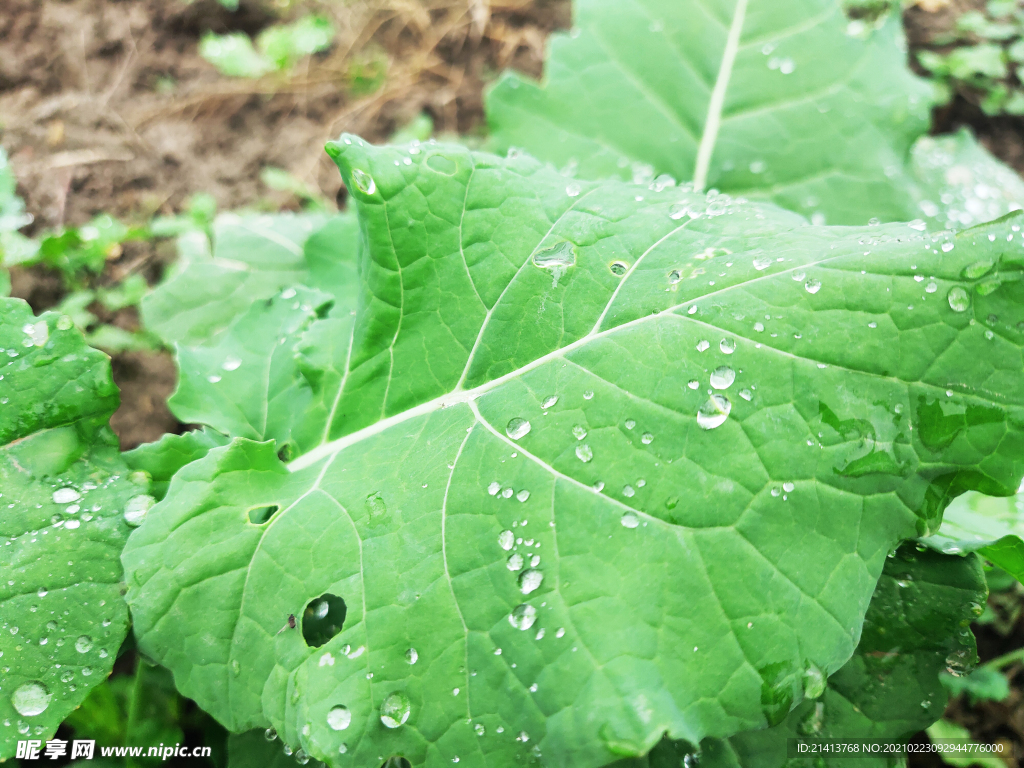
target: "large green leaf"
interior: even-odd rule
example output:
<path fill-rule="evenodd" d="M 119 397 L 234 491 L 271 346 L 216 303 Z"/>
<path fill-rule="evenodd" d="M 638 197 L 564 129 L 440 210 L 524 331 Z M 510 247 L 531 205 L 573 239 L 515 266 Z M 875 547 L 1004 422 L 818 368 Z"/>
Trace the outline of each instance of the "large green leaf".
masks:
<path fill-rule="evenodd" d="M 340 302 L 354 295 L 356 285 L 351 267 L 357 231 L 353 216 L 345 215 L 328 218 L 320 214 L 301 214 L 254 215 L 222 214 L 214 222 L 212 253 L 206 236 L 197 232 L 188 233 L 179 239 L 179 260 L 173 273 L 142 301 L 142 314 L 146 327 L 168 342 L 196 345 L 215 337 L 246 311 L 255 301 L 269 298 L 288 286 L 309 281 L 325 290 L 337 290 Z"/>
<path fill-rule="evenodd" d="M 786 761 L 788 738 L 903 741 L 932 724 L 943 713 L 948 697 L 940 681 L 940 673 L 948 669 L 961 676 L 977 661 L 975 642 L 968 625 L 979 615 L 988 593 L 985 578 L 977 556 L 953 557 L 905 545 L 888 560 L 866 615 L 862 637 L 853 658 L 826 682 L 819 676 L 808 677 L 804 687 L 813 694 L 793 711 L 782 725 L 768 730 L 739 734 L 727 742 L 705 743 L 702 765 L 712 768 L 729 765 L 756 768 L 845 765 L 849 757 L 821 762 L 819 757 Z M 890 766 L 891 756 L 882 755 L 872 759 L 858 761 L 857 765 Z"/>
<path fill-rule="evenodd" d="M 899 541 L 934 531 L 949 498 L 968 489 L 1009 494 L 1024 472 L 1024 431 L 1019 243 L 1007 244 L 1017 218 L 952 235 L 925 235 L 903 225 L 858 229 L 812 227 L 780 209 L 670 188 L 652 190 L 616 181 L 575 185 L 528 157 L 502 159 L 451 145 L 375 148 L 349 136 L 330 147 L 356 203 L 362 232 L 361 293 L 340 396 L 324 442 L 286 467 L 272 444 L 239 437 L 180 470 L 123 553 L 141 650 L 173 669 L 178 687 L 232 730 L 273 727 L 289 745 L 336 766 L 361 766 L 402 754 L 416 766 L 516 764 L 596 766 L 648 751 L 665 736 L 694 743 L 780 723 L 802 699 L 807 669 L 837 672 L 851 656 L 886 555 Z"/>
<path fill-rule="evenodd" d="M 0 670 L 0 759 L 13 756 L 18 739 L 49 739 L 61 722 L 109 673 L 128 626 L 119 556 L 129 531 L 123 515 L 125 509 L 143 511 L 150 500 L 144 479 L 132 483 L 118 453 L 117 439 L 106 424 L 119 402 L 106 355 L 87 346 L 69 318 L 52 312 L 37 318 L 22 300 L 0 298 L 0 504 Z"/>
<path fill-rule="evenodd" d="M 836 0 L 576 0 L 573 32 L 553 36 L 542 85 L 508 72 L 488 95 L 487 112 L 497 148 L 518 147 L 587 179 L 616 175 L 640 179 L 663 173 L 695 185 L 753 198 L 765 198 L 824 223 L 865 225 L 870 219 L 909 220 L 923 216 L 959 226 L 993 219 L 1024 203 L 1024 185 L 1016 178 L 1007 201 L 1002 185 L 953 185 L 970 191 L 962 200 L 948 189 L 952 182 L 933 173 L 937 154 L 945 154 L 939 165 L 961 165 L 981 157 L 985 176 L 1015 175 L 965 135 L 956 146 L 939 146 L 927 140 L 911 153 L 912 144 L 928 130 L 931 88 L 909 71 L 899 18 L 891 16 L 879 29 L 847 18 Z"/>

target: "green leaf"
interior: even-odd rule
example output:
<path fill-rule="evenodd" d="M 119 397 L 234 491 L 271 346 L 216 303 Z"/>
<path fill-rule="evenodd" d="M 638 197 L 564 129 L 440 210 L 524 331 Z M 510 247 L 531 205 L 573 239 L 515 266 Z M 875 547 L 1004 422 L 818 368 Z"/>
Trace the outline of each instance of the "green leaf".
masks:
<path fill-rule="evenodd" d="M 227 438 L 212 430 L 203 428 L 178 435 L 165 434 L 156 442 L 145 444 L 122 454 L 122 458 L 132 470 L 146 472 L 152 481 L 151 492 L 157 499 L 163 499 L 171 478 L 181 467 L 204 456 L 212 449 L 226 444 Z"/>
<path fill-rule="evenodd" d="M 27 304 L 17 299 L 1 299 L 0 304 L 0 445 L 0 484 L 4 513 L 0 518 L 0 618 L 0 759 L 13 756 L 18 739 L 51 737 L 62 720 L 108 675 L 128 627 L 127 609 L 122 598 L 122 572 L 117 558 L 129 532 L 122 512 L 135 499 L 147 499 L 146 489 L 126 480 L 128 470 L 119 458 L 116 437 L 106 424 L 119 403 L 107 356 L 86 346 L 69 318 L 51 312 L 35 318 Z"/>
<path fill-rule="evenodd" d="M 1020 513 L 1024 504 L 1024 494 L 1003 498 L 991 497 L 978 493 L 967 493 L 955 499 L 946 510 L 942 524 L 935 534 L 919 539 L 921 543 L 935 550 L 947 553 L 977 552 L 1024 584 L 1024 519 Z"/>
<path fill-rule="evenodd" d="M 257 41 L 258 48 L 273 64 L 279 70 L 287 69 L 303 57 L 320 52 L 328 48 L 333 40 L 335 32 L 329 20 L 321 16 L 307 15 L 289 24 L 271 26 L 261 32 Z"/>
<path fill-rule="evenodd" d="M 193 345 L 212 338 L 225 329 L 256 301 L 269 298 L 287 286 L 308 281 L 326 291 L 337 286 L 334 281 L 346 279 L 342 258 L 333 258 L 325 265 L 324 253 L 348 254 L 349 264 L 354 257 L 358 232 L 354 217 L 346 215 L 330 218 L 317 214 L 240 215 L 223 213 L 214 223 L 212 254 L 206 237 L 195 232 L 179 239 L 179 261 L 174 272 L 141 301 L 144 325 L 169 343 L 178 342 Z M 336 274 L 320 274 L 319 269 L 342 270 Z M 355 285 L 347 289 L 337 288 L 354 292 Z"/>
<path fill-rule="evenodd" d="M 773 768 L 808 765 L 845 765 L 848 759 L 792 761 L 786 759 L 788 739 L 882 739 L 903 742 L 935 721 L 943 711 L 948 697 L 939 676 L 950 668 L 961 676 L 977 659 L 974 637 L 967 628 L 986 599 L 987 589 L 979 558 L 946 556 L 926 550 L 918 553 L 912 545 L 904 545 L 887 562 L 866 614 L 862 637 L 853 658 L 825 683 L 819 676 L 805 678 L 805 687 L 818 689 L 823 695 L 803 701 L 777 728 L 740 734 L 725 744 L 704 744 L 706 754 L 701 764 L 710 768 L 735 764 L 750 768 Z M 860 760 L 857 764 L 888 766 L 890 758 L 882 756 L 872 761 Z M 949 676 L 951 680 L 962 681 L 970 678 Z"/>
<path fill-rule="evenodd" d="M 584 178 L 619 176 L 648 181 L 658 174 L 751 199 L 767 199 L 825 224 L 867 224 L 870 219 L 911 220 L 920 216 L 919 202 L 940 197 L 907 163 L 912 145 L 928 131 L 931 87 L 909 71 L 898 13 L 890 16 L 876 30 L 863 21 L 849 21 L 836 0 L 724 0 L 710 5 L 696 0 L 577 0 L 574 32 L 552 36 L 544 83 L 539 84 L 507 72 L 488 95 L 486 106 L 496 148 L 518 147 Z M 982 57 L 974 55 L 971 67 L 983 67 Z"/>
<path fill-rule="evenodd" d="M 951 696 L 958 696 L 966 693 L 972 706 L 981 700 L 1002 701 L 1009 697 L 1010 693 L 1009 684 L 1005 675 L 998 670 L 987 667 L 979 667 L 968 675 L 959 677 L 946 673 L 942 674 L 940 680 Z"/>
<path fill-rule="evenodd" d="M 173 414 L 184 423 L 203 423 L 222 433 L 259 440 L 274 438 L 281 445 L 293 441 L 291 426 L 305 412 L 311 389 L 303 384 L 294 350 L 306 330 L 319 318 L 325 316 L 334 300 L 329 294 L 301 287 L 286 290 L 269 300 L 257 302 L 213 343 L 197 348 L 178 346 L 177 357 L 180 378 L 178 387 L 167 402 Z M 317 446 L 326 425 L 318 424 L 311 445 L 305 444 L 303 450 Z"/>
<path fill-rule="evenodd" d="M 974 46 L 963 46 L 955 48 L 947 57 L 951 76 L 959 80 L 970 81 L 980 77 L 987 77 L 997 79 L 1005 78 L 1008 73 L 1003 50 L 1001 46 L 993 44 L 981 44 Z"/>
<path fill-rule="evenodd" d="M 199 45 L 199 55 L 216 67 L 222 74 L 233 77 L 258 78 L 275 69 L 274 63 L 264 55 L 256 50 L 249 36 L 242 32 L 236 32 L 222 35 L 207 31 L 201 39 Z"/>
<path fill-rule="evenodd" d="M 974 765 L 980 768 L 1001 768 L 1005 767 L 1005 762 L 993 754 L 978 753 L 972 754 L 953 751 L 941 754 L 941 758 L 944 763 L 955 768 L 969 768 Z M 976 744 L 967 728 L 948 720 L 942 719 L 937 721 L 927 729 L 928 736 L 934 741 L 945 739 L 953 739 L 970 744 Z"/>
<path fill-rule="evenodd" d="M 527 157 L 503 159 L 448 144 L 379 149 L 347 136 L 330 147 L 359 212 L 361 286 L 338 404 L 321 444 L 286 466 L 272 443 L 239 438 L 180 469 L 123 554 L 140 650 L 173 670 L 178 688 L 234 731 L 274 727 L 286 743 L 334 766 L 363 766 L 399 754 L 411 761 L 598 766 L 648 753 L 664 736 L 692 743 L 780 723 L 803 698 L 807 669 L 836 673 L 858 647 L 865 612 L 888 553 L 899 541 L 937 529 L 947 500 L 967 489 L 1009 493 L 1024 473 L 1024 391 L 1018 246 L 1006 244 L 1021 216 L 953 235 L 927 235 L 903 224 L 859 229 L 812 227 L 785 210 L 669 187 L 573 182 Z"/>

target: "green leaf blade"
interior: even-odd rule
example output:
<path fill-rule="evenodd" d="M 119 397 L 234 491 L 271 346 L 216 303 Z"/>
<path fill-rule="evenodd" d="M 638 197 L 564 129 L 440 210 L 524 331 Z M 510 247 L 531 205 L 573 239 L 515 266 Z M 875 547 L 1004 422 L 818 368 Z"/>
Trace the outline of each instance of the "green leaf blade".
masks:
<path fill-rule="evenodd" d="M 849 660 L 887 553 L 900 541 L 935 529 L 948 496 L 972 486 L 1016 486 L 1023 471 L 1019 331 L 986 336 L 986 297 L 998 296 L 1011 330 L 1023 309 L 1010 286 L 1017 263 L 1004 244 L 1016 218 L 952 236 L 927 236 L 905 226 L 844 230 L 815 227 L 770 206 L 611 182 L 579 187 L 527 157 L 505 160 L 447 145 L 376 149 L 348 136 L 331 148 L 360 213 L 362 286 L 331 437 L 284 467 L 273 444 L 239 438 L 180 471 L 123 554 L 141 648 L 173 670 L 180 688 L 232 729 L 273 726 L 288 744 L 340 767 L 403 754 L 411 761 L 539 762 L 592 767 L 650 751 L 665 735 L 694 743 L 780 723 L 801 700 L 808 668 L 832 674 Z M 308 638 L 319 605 L 346 604 L 340 631 L 321 645 Z M 352 717 L 346 729 L 332 729 L 327 714 L 344 705 Z M 1001 288 L 978 288 L 997 274 Z M 193 612 L 214 605 L 199 625 Z M 946 354 L 959 343 L 973 355 Z M 693 207 L 689 224 L 675 215 Z"/>

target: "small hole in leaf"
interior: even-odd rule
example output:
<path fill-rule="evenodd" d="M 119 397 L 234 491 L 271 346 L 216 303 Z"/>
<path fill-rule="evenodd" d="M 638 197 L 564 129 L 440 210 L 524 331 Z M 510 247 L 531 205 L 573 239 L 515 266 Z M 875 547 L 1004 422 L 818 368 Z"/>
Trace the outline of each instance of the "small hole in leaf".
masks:
<path fill-rule="evenodd" d="M 295 456 L 296 452 L 295 445 L 291 441 L 281 446 L 277 453 L 278 457 L 281 461 L 286 463 L 291 461 Z"/>
<path fill-rule="evenodd" d="M 251 508 L 248 512 L 248 518 L 250 522 L 256 525 L 260 525 L 267 522 L 276 512 L 280 510 L 280 505 L 271 505 Z"/>
<path fill-rule="evenodd" d="M 304 640 L 309 647 L 319 647 L 325 644 L 341 631 L 346 617 L 347 608 L 343 599 L 332 594 L 326 593 L 308 602 L 304 610 L 302 620 L 302 632 Z"/>
<path fill-rule="evenodd" d="M 382 763 L 381 768 L 412 768 L 410 763 L 406 758 L 399 756 L 394 756 L 389 758 Z"/>

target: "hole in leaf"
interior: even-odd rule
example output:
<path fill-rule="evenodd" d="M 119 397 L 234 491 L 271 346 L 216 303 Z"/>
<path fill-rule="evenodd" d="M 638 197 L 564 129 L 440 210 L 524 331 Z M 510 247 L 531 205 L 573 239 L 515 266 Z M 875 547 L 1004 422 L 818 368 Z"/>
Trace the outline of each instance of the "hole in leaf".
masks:
<path fill-rule="evenodd" d="M 302 620 L 302 632 L 304 640 L 309 647 L 319 647 L 325 644 L 341 631 L 346 617 L 347 608 L 343 599 L 330 593 L 326 593 L 308 602 L 304 610 Z"/>
<path fill-rule="evenodd" d="M 267 522 L 276 512 L 280 510 L 280 505 L 274 505 L 254 507 L 248 511 L 248 518 L 250 522 L 256 525 L 260 525 Z"/>
<path fill-rule="evenodd" d="M 412 768 L 410 763 L 406 758 L 399 756 L 392 756 L 383 762 L 380 768 Z"/>
<path fill-rule="evenodd" d="M 280 460 L 285 463 L 290 462 L 295 456 L 297 452 L 294 443 L 289 442 L 282 445 L 279 449 L 277 455 Z"/>

